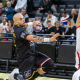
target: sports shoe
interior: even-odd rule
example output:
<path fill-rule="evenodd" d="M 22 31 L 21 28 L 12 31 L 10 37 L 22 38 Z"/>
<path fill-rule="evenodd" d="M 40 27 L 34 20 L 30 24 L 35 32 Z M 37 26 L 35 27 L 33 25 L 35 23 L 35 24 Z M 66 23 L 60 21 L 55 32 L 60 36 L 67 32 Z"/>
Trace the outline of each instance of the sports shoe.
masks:
<path fill-rule="evenodd" d="M 19 74 L 19 69 L 18 68 L 14 69 L 10 74 L 9 73 L 8 80 L 16 80 L 14 78 L 14 74 L 17 73 Z"/>

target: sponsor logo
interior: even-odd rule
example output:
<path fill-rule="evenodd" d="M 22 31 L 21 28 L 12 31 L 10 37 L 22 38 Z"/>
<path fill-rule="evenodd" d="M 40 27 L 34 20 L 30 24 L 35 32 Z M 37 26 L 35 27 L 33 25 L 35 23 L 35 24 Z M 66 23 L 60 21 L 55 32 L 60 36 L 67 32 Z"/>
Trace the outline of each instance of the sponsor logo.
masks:
<path fill-rule="evenodd" d="M 25 78 L 29 78 L 31 75 L 31 70 L 26 71 L 24 72 L 24 76 Z"/>

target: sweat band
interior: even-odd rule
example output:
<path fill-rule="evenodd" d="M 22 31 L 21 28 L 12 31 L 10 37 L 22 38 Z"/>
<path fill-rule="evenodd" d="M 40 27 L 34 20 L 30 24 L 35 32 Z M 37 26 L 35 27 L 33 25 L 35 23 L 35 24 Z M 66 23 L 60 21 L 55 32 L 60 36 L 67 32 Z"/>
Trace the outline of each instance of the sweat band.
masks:
<path fill-rule="evenodd" d="M 44 42 L 50 42 L 49 39 L 51 38 L 44 38 Z"/>
<path fill-rule="evenodd" d="M 29 27 L 33 26 L 33 22 L 29 22 L 28 24 L 28 28 Z"/>

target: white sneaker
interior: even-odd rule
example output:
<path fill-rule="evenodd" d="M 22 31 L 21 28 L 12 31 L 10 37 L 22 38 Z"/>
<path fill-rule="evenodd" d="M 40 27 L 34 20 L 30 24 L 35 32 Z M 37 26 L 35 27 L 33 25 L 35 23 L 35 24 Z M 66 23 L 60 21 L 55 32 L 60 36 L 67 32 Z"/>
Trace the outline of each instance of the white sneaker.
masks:
<path fill-rule="evenodd" d="M 16 80 L 14 78 L 14 74 L 17 73 L 19 74 L 19 69 L 18 68 L 14 69 L 10 74 L 9 73 L 8 80 Z"/>

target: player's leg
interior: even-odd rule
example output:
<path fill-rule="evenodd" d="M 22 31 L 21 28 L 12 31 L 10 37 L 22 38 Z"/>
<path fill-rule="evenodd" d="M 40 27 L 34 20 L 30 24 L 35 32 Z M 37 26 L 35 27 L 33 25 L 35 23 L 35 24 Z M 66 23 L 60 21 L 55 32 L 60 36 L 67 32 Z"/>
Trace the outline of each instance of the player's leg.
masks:
<path fill-rule="evenodd" d="M 36 51 L 37 55 L 36 60 L 36 64 L 35 62 L 36 66 L 40 67 L 39 68 L 34 75 L 31 80 L 33 79 L 33 80 L 39 76 L 41 74 L 43 74 L 52 70 L 54 65 L 54 62 L 47 56 L 41 53 Z"/>
<path fill-rule="evenodd" d="M 72 79 L 73 80 L 80 80 L 80 69 L 78 70 L 73 74 Z"/>
<path fill-rule="evenodd" d="M 44 61 L 42 62 L 44 64 L 40 65 L 40 67 L 38 71 L 39 74 L 43 74 L 50 71 L 53 69 L 53 66 L 54 66 L 54 62 L 52 61 L 52 59 L 49 58 L 48 59 L 47 61 L 45 61 L 45 62 Z M 43 62 L 44 62 L 44 63 Z"/>
<path fill-rule="evenodd" d="M 11 74 L 9 75 L 9 80 L 15 80 L 15 79 L 17 80 L 18 78 L 19 80 L 23 80 L 24 79 L 24 80 L 30 80 L 31 79 L 36 71 L 35 72 L 33 71 L 34 63 L 35 62 L 35 55 L 28 55 L 28 57 L 25 59 L 21 63 L 19 63 L 20 70 L 22 74 L 22 76 L 19 74 L 19 70 L 18 69 L 14 69 Z M 24 76 L 22 77 L 22 76 Z"/>

